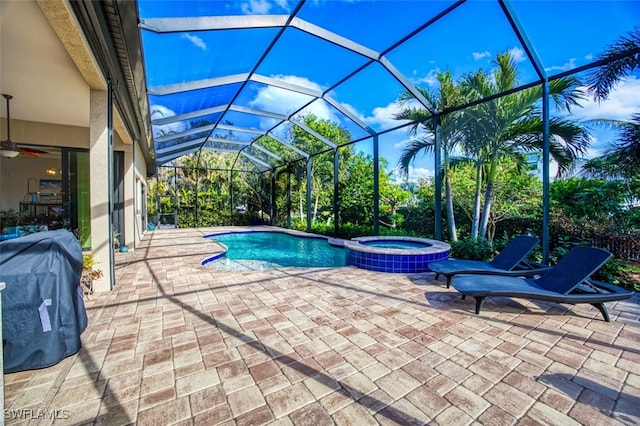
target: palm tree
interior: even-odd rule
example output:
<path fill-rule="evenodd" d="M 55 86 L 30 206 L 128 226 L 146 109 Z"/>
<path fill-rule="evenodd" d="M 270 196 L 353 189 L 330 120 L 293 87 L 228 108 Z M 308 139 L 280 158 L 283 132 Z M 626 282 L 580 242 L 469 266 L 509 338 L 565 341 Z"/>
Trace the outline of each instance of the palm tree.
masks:
<path fill-rule="evenodd" d="M 406 176 L 409 170 L 410 165 L 416 156 L 423 151 L 430 153 L 435 151 L 435 128 L 434 115 L 444 110 L 461 104 L 461 97 L 459 89 L 452 79 L 450 71 L 443 72 L 436 75 L 439 85 L 439 90 L 434 93 L 419 87 L 417 89 L 428 103 L 428 110 L 406 105 L 416 99 L 410 92 L 405 92 L 398 101 L 405 107 L 393 117 L 399 120 L 410 120 L 412 124 L 409 129 L 411 135 L 416 136 L 420 130 L 425 132 L 423 136 L 417 139 L 413 139 L 404 149 L 399 160 L 399 172 Z M 452 165 L 451 155 L 456 147 L 464 141 L 464 135 L 456 123 L 459 113 L 438 116 L 440 128 L 441 142 L 443 153 L 443 161 L 442 168 L 445 187 L 445 199 L 448 225 L 451 241 L 457 241 L 457 235 L 449 170 Z"/>
<path fill-rule="evenodd" d="M 635 206 L 640 198 L 637 184 L 640 173 L 640 167 L 637 165 L 640 158 L 640 145 L 637 140 L 640 140 L 640 114 L 633 114 L 630 121 L 624 121 L 612 120 L 605 123 L 619 131 L 619 140 L 615 142 L 612 148 L 608 150 L 601 156 L 586 161 L 582 166 L 582 173 L 585 177 L 607 180 L 611 179 L 620 181 L 625 186 L 627 193 L 626 199 L 628 207 Z"/>
<path fill-rule="evenodd" d="M 618 82 L 626 77 L 632 72 L 640 69 L 640 27 L 636 27 L 632 32 L 625 36 L 620 37 L 616 42 L 599 55 L 598 60 L 611 60 L 607 64 L 594 70 L 588 77 L 589 91 L 594 95 L 594 100 L 599 101 L 605 100 Z M 607 120 L 597 120 L 598 123 L 619 131 L 619 140 L 614 143 L 612 148 L 605 152 L 602 164 L 609 165 L 610 172 L 614 174 L 631 174 L 638 173 L 638 165 L 640 161 L 640 112 L 632 115 L 631 120 L 627 121 Z M 587 164 L 587 168 L 595 165 Z"/>
<path fill-rule="evenodd" d="M 539 105 L 543 95 L 541 86 L 535 86 L 465 109 L 463 124 L 466 136 L 477 144 L 474 152 L 477 156 L 478 178 L 481 170 L 486 168 L 484 204 L 479 217 L 474 217 L 474 223 L 479 234 L 473 234 L 472 238 L 484 238 L 486 234 L 494 187 L 500 161 L 521 158 L 524 153 L 543 150 L 543 122 Z M 510 53 L 498 54 L 495 62 L 496 68 L 490 75 L 483 70 L 466 76 L 461 83 L 465 97 L 469 100 L 479 100 L 517 88 L 517 71 L 515 63 Z M 578 157 L 583 154 L 588 144 L 588 131 L 573 121 L 559 117 L 555 117 L 550 120 L 550 153 L 559 166 L 559 175 L 571 169 Z M 571 106 L 576 106 L 583 97 L 579 81 L 573 77 L 566 77 L 550 82 L 549 92 L 559 110 L 570 110 Z M 479 192 L 476 199 L 479 206 Z"/>

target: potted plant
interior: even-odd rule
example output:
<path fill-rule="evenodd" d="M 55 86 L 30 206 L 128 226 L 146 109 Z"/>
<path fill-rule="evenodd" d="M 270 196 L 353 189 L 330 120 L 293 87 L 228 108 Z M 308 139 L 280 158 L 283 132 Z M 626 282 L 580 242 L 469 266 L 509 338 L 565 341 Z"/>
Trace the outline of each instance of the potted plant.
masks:
<path fill-rule="evenodd" d="M 115 250 L 119 250 L 122 253 L 127 253 L 129 249 L 127 245 L 120 242 L 120 236 L 122 235 L 118 230 L 114 231 L 114 236 L 113 240 L 114 248 Z"/>
<path fill-rule="evenodd" d="M 120 240 L 119 238 L 121 234 L 118 230 L 114 230 L 113 233 L 113 242 L 114 250 L 119 250 L 121 245 Z"/>
<path fill-rule="evenodd" d="M 93 281 L 102 277 L 103 273 L 101 269 L 94 269 L 95 263 L 92 253 L 83 253 L 83 269 L 81 277 L 81 284 L 83 291 L 84 295 L 88 297 L 93 293 Z"/>

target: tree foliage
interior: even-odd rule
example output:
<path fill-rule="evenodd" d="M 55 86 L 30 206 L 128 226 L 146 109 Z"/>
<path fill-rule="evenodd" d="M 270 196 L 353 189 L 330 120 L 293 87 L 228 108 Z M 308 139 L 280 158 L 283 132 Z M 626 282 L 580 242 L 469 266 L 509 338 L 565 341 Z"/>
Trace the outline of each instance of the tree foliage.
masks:
<path fill-rule="evenodd" d="M 526 153 L 541 152 L 543 145 L 543 122 L 541 117 L 540 104 L 543 94 L 541 86 L 536 86 L 501 96 L 489 101 L 482 101 L 517 88 L 518 82 L 516 63 L 508 51 L 497 55 L 491 70 L 482 69 L 466 75 L 458 81 L 453 81 L 448 72 L 438 74 L 439 90 L 435 93 L 420 89 L 427 104 L 420 108 L 413 105 L 404 108 L 395 118 L 413 120 L 413 125 L 408 129 L 413 136 L 421 128 L 426 135 L 408 144 L 399 161 L 400 170 L 406 170 L 419 151 L 433 152 L 435 145 L 436 123 L 439 123 L 439 134 L 443 151 L 443 163 L 442 167 L 445 183 L 445 198 L 451 240 L 456 240 L 453 192 L 451 188 L 450 176 L 456 162 L 451 158 L 456 149 L 475 165 L 475 172 L 471 234 L 472 239 L 490 237 L 490 227 L 496 216 L 492 211 L 497 186 L 502 184 L 498 171 L 500 162 L 510 161 L 522 164 Z M 584 153 L 588 144 L 588 133 L 585 127 L 565 117 L 554 117 L 549 122 L 550 140 L 550 152 L 562 174 L 571 169 L 577 158 Z M 584 98 L 579 81 L 571 76 L 553 80 L 549 85 L 549 93 L 560 111 L 568 111 Z M 446 109 L 465 103 L 476 103 L 465 110 L 442 114 Z M 399 100 L 404 104 L 409 100 L 416 101 L 411 95 L 405 94 Z M 439 114 L 436 120 L 434 114 Z"/>

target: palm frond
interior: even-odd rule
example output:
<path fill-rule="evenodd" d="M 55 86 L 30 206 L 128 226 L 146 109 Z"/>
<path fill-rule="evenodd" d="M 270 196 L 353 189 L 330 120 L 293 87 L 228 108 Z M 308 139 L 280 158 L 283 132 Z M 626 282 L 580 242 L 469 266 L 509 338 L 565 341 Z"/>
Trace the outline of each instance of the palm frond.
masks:
<path fill-rule="evenodd" d="M 600 165 L 608 165 L 615 170 L 615 174 L 630 176 L 640 173 L 640 112 L 632 115 L 631 119 L 627 121 L 617 120 L 595 120 L 596 124 L 618 131 L 618 139 L 614 141 L 610 149 L 605 152 L 602 157 L 603 163 Z"/>
<path fill-rule="evenodd" d="M 495 81 L 497 92 L 502 92 L 513 89 L 517 84 L 517 70 L 513 56 L 508 52 L 498 54 L 495 62 L 498 66 L 497 70 L 495 70 L 493 74 Z"/>
<path fill-rule="evenodd" d="M 640 146 L 640 113 L 635 113 L 637 114 L 633 114 L 630 121 L 626 121 L 620 124 L 619 128 L 620 132 L 620 139 L 616 144 L 616 148 L 632 147 L 636 147 Z M 637 162 L 640 158 L 636 156 L 636 160 Z"/>
<path fill-rule="evenodd" d="M 452 168 L 454 168 L 466 165 L 475 165 L 477 161 L 474 159 L 469 157 L 457 156 L 453 156 L 449 158 L 449 163 Z"/>
<path fill-rule="evenodd" d="M 394 116 L 395 119 L 409 120 L 413 123 L 409 127 L 409 131 L 412 136 L 416 136 L 421 128 L 424 128 L 426 134 L 423 138 L 414 140 L 407 145 L 403 151 L 398 163 L 400 171 L 406 175 L 411 162 L 420 151 L 430 152 L 434 151 L 433 136 L 436 131 L 436 125 L 433 114 L 425 109 L 407 106 Z M 417 88 L 429 103 L 428 108 L 432 111 L 440 112 L 447 108 L 461 104 L 464 96 L 459 87 L 454 81 L 449 70 L 437 74 L 436 77 L 439 83 L 438 91 L 431 92 L 423 88 Z M 459 129 L 459 121 L 462 115 L 459 111 L 439 117 L 439 129 L 440 141 L 446 154 L 452 150 L 454 146 L 464 139 Z M 406 92 L 399 99 L 401 104 L 406 105 L 414 97 L 412 93 Z"/>
<path fill-rule="evenodd" d="M 424 127 L 429 131 L 433 131 L 433 116 L 428 110 L 413 108 L 405 108 L 393 116 L 395 120 L 407 120 L 412 122 L 408 129 L 411 135 L 416 135 L 420 126 Z"/>
<path fill-rule="evenodd" d="M 398 169 L 401 176 L 407 176 L 409 171 L 410 165 L 420 151 L 431 152 L 435 149 L 435 142 L 433 138 L 424 138 L 420 139 L 413 139 L 405 146 L 398 161 Z"/>
<path fill-rule="evenodd" d="M 615 43 L 605 49 L 603 53 L 598 56 L 597 60 L 611 60 L 607 64 L 592 71 L 587 77 L 587 83 L 589 87 L 589 92 L 593 94 L 594 100 L 601 101 L 606 99 L 611 91 L 619 81 L 635 70 L 640 69 L 640 27 L 637 27 L 628 34 L 619 38 Z"/>
<path fill-rule="evenodd" d="M 590 159 L 584 162 L 582 165 L 581 175 L 587 178 L 600 179 L 618 179 L 625 175 L 621 171 L 616 162 L 610 157 L 604 156 Z"/>
<path fill-rule="evenodd" d="M 582 88 L 582 84 L 581 80 L 575 77 L 564 77 L 551 81 L 549 84 L 549 94 L 558 108 L 570 112 L 572 107 L 581 106 L 581 102 L 586 99 L 586 93 Z"/>
<path fill-rule="evenodd" d="M 406 104 L 407 102 L 412 101 L 416 99 L 412 92 L 404 91 L 397 100 L 402 105 Z M 416 85 L 416 90 L 426 99 L 431 102 L 433 101 L 433 96 L 431 92 L 427 89 Z M 434 105 L 430 105 L 430 107 L 432 106 Z"/>
<path fill-rule="evenodd" d="M 587 129 L 575 122 L 558 117 L 552 117 L 549 122 L 550 144 L 550 155 L 559 165 L 559 175 L 563 175 L 572 170 L 578 160 L 584 155 L 589 144 L 589 133 Z M 530 116 L 515 123 L 504 136 L 511 142 L 504 145 L 504 149 L 528 152 L 541 152 L 543 148 L 543 122 L 540 116 Z"/>

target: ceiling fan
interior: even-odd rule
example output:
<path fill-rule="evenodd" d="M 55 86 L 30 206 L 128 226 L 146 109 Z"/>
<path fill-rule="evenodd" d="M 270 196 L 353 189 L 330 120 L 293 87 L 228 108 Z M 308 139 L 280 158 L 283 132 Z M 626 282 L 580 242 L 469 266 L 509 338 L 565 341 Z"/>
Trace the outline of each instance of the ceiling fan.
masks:
<path fill-rule="evenodd" d="M 47 151 L 20 146 L 11 140 L 10 133 L 10 100 L 14 97 L 5 93 L 1 95 L 6 99 L 7 113 L 7 139 L 0 142 L 0 155 L 7 158 L 12 158 L 20 155 L 32 157 L 40 157 L 41 153 L 46 155 Z"/>

